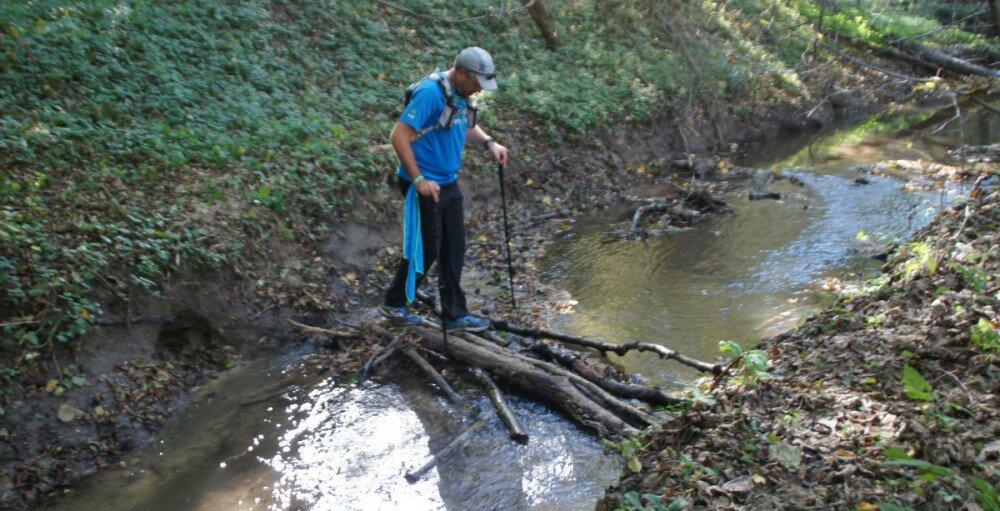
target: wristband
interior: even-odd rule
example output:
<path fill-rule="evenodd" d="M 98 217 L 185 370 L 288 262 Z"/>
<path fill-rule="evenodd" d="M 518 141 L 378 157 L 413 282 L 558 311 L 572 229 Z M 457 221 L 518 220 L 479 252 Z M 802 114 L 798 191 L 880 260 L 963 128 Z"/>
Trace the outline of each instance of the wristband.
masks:
<path fill-rule="evenodd" d="M 415 185 L 414 186 L 422 180 L 424 179 L 424 175 L 420 175 L 414 179 L 413 180 L 411 184 L 411 185 Z"/>
<path fill-rule="evenodd" d="M 487 150 L 489 149 L 489 145 L 490 143 L 495 141 L 494 137 L 489 136 L 491 137 L 487 137 L 483 144 L 484 149 Z"/>

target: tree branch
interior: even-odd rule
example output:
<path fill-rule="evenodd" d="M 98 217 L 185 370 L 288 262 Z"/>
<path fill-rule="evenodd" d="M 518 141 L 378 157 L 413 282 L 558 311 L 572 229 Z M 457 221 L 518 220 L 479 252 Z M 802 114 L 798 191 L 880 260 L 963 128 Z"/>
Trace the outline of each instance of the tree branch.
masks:
<path fill-rule="evenodd" d="M 386 0 L 373 0 L 378 4 L 391 8 L 422 19 L 439 22 L 455 24 L 481 20 L 492 17 L 497 17 L 532 7 L 538 0 L 532 0 L 528 3 L 524 5 L 504 10 L 501 10 L 467 18 L 455 19 L 444 18 L 432 15 L 422 14 L 390 2 Z"/>

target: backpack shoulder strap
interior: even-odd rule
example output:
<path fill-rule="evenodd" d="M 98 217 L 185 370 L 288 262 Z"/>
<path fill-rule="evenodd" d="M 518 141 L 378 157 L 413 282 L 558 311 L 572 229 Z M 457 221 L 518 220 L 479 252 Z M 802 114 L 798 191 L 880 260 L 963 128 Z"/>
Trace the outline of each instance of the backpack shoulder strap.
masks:
<path fill-rule="evenodd" d="M 424 80 L 434 80 L 438 85 L 444 97 L 446 105 L 446 109 L 454 107 L 451 97 L 453 92 L 452 87 L 445 73 L 439 69 L 436 69 L 435 72 L 424 78 Z M 417 136 L 414 141 L 418 140 L 427 133 L 434 130 L 442 127 L 440 121 L 432 125 L 425 127 L 417 132 Z"/>

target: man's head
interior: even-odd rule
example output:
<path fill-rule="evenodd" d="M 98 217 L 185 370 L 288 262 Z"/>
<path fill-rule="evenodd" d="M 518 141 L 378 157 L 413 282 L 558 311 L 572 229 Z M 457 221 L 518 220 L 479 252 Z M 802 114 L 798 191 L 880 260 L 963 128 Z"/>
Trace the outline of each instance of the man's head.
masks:
<path fill-rule="evenodd" d="M 491 91 L 497 88 L 495 67 L 491 55 L 485 50 L 478 47 L 469 47 L 462 50 L 455 59 L 453 67 L 456 72 L 456 88 L 458 93 L 465 98 L 482 90 L 487 90 Z"/>

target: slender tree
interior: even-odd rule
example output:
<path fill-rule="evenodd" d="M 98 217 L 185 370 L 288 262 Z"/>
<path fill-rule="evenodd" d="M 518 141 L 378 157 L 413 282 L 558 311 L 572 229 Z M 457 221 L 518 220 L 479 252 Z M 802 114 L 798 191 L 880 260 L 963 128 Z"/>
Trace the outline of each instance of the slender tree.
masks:
<path fill-rule="evenodd" d="M 539 29 L 549 48 L 553 50 L 557 49 L 562 44 L 558 37 L 558 26 L 549 6 L 547 0 L 521 0 L 521 3 L 526 6 L 532 18 Z"/>
<path fill-rule="evenodd" d="M 991 12 L 994 26 L 994 30 L 997 35 L 1000 35 L 1000 0 L 986 0 L 987 3 Z"/>

